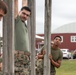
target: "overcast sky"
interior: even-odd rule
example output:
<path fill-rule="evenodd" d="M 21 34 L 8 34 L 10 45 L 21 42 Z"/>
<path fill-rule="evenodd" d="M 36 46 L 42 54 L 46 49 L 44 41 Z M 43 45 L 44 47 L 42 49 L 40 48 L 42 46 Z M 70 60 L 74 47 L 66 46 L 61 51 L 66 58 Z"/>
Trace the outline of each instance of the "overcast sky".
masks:
<path fill-rule="evenodd" d="M 61 26 L 65 24 L 71 23 L 72 22 L 76 22 L 76 0 L 52 0 L 52 31 Z M 36 20 L 37 18 L 37 24 L 36 22 L 37 26 L 36 29 L 37 31 L 35 32 L 40 33 L 44 33 L 44 7 L 43 9 L 44 5 L 44 1 L 46 0 L 36 0 L 36 9 L 37 7 L 36 11 L 37 13 L 36 12 L 37 16 Z"/>
<path fill-rule="evenodd" d="M 52 31 L 61 26 L 65 24 L 67 24 L 72 22 L 76 22 L 76 0 L 52 0 Z M 44 10 L 45 2 L 44 1 L 46 0 L 36 0 L 36 33 L 44 33 Z M 0 21 L 0 33 L 2 36 L 2 26 Z M 21 7 L 21 5 L 20 4 L 19 6 L 19 11 Z M 20 3 L 21 0 L 19 0 L 19 3 L 21 4 L 21 1 Z"/>

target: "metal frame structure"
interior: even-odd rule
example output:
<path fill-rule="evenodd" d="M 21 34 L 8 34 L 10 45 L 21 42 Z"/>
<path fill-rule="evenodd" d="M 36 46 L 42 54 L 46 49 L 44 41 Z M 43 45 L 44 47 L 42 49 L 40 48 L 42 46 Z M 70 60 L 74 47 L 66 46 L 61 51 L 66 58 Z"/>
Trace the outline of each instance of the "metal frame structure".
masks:
<path fill-rule="evenodd" d="M 8 7 L 8 12 L 6 16 L 4 17 L 3 22 L 3 75 L 14 75 L 14 40 L 13 42 L 14 38 L 14 19 L 18 12 L 18 0 L 10 0 L 12 1 L 8 0 L 3 0 L 7 3 Z M 35 75 L 35 33 L 36 35 L 35 30 L 36 22 L 35 15 L 36 17 L 35 3 L 36 5 L 35 0 L 22 0 L 22 5 L 24 6 L 26 3 L 31 9 L 31 16 L 29 20 L 28 19 L 28 24 L 29 36 L 32 36 L 28 39 L 30 39 L 30 44 L 31 60 L 31 75 Z M 44 44 L 46 52 L 46 54 L 44 60 L 45 60 L 44 65 L 44 75 L 50 75 L 50 61 L 46 58 L 48 58 L 48 55 L 50 51 L 50 40 L 51 42 L 50 37 L 50 35 L 51 31 L 50 33 L 51 23 L 51 1 L 53 0 L 45 0 L 45 21 L 44 25 L 45 25 L 44 31 L 45 33 L 44 42 L 45 42 Z"/>

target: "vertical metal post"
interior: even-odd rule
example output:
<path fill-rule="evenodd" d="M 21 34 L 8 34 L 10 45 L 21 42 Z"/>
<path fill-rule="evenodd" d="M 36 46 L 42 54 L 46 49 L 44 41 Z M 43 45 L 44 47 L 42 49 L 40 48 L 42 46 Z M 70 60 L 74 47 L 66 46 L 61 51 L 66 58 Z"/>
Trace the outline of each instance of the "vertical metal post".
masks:
<path fill-rule="evenodd" d="M 8 5 L 8 12 L 5 18 L 4 18 L 4 21 L 3 21 L 3 30 L 4 32 L 3 32 L 4 34 L 3 34 L 4 36 L 3 36 L 3 39 L 4 41 L 3 41 L 4 45 L 3 46 L 4 48 L 3 48 L 3 75 L 14 75 L 14 0 L 11 0 L 11 1 L 10 0 L 4 0 L 7 4 Z M 7 62 L 6 62 L 6 59 L 7 59 Z M 4 69 L 5 67 L 6 69 Z M 6 29 L 5 28 L 6 27 Z M 6 70 L 6 69 L 8 69 Z M 5 29 L 5 30 L 4 29 Z M 5 34 L 6 33 L 6 34 Z M 5 46 L 5 47 L 4 46 Z M 5 55 L 4 54 L 5 54 Z"/>
<path fill-rule="evenodd" d="M 32 19 L 28 18 L 27 24 L 29 37 L 29 41 L 30 49 L 29 47 L 31 53 L 31 36 L 30 38 L 31 32 L 31 28 L 30 24 L 31 26 L 30 21 Z M 29 0 L 27 2 L 27 4 L 30 8 L 31 6 L 31 4 Z"/>
<path fill-rule="evenodd" d="M 3 20 L 3 75 L 8 75 L 8 57 L 7 44 L 7 24 L 6 26 L 7 20 L 7 16 L 5 16 L 5 18 Z"/>
<path fill-rule="evenodd" d="M 46 52 L 46 54 L 44 58 L 44 75 L 50 75 L 50 61 L 48 57 L 48 56 L 50 52 L 50 44 L 51 40 L 50 36 L 51 32 L 50 33 L 51 23 L 51 0 L 45 0 L 45 22 L 44 35 L 45 33 L 44 37 L 45 37 L 44 41 L 44 45 Z"/>
<path fill-rule="evenodd" d="M 31 47 L 30 46 L 31 52 L 31 75 L 35 75 L 35 50 L 36 52 L 35 47 L 35 27 L 36 23 L 34 22 L 36 22 L 35 15 L 36 17 L 35 12 L 35 0 L 28 0 L 28 4 L 31 9 L 31 14 L 30 19 L 28 24 L 31 25 L 29 27 L 30 31 L 29 29 L 30 33 L 30 37 L 31 35 L 30 39 Z"/>

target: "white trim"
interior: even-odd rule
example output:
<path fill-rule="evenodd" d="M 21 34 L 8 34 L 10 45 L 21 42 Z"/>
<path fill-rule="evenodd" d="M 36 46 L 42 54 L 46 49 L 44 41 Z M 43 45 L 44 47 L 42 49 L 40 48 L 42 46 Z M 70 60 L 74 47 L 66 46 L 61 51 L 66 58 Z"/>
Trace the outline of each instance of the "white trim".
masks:
<path fill-rule="evenodd" d="M 64 36 L 60 36 L 62 39 L 61 43 L 62 41 L 63 43 L 63 37 Z"/>
<path fill-rule="evenodd" d="M 71 36 L 71 42 L 76 42 L 76 36 Z"/>

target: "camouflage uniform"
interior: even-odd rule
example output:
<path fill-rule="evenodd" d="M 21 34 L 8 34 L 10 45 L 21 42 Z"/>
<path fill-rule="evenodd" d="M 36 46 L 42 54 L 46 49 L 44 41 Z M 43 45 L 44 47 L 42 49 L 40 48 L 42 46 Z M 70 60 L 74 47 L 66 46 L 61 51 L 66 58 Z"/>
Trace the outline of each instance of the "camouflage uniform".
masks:
<path fill-rule="evenodd" d="M 16 51 L 15 54 L 15 75 L 30 75 L 30 58 L 29 53 L 22 51 Z"/>
<path fill-rule="evenodd" d="M 56 75 L 56 72 L 51 72 L 50 75 Z"/>
<path fill-rule="evenodd" d="M 36 59 L 36 75 L 43 75 L 44 63 L 44 59 Z M 44 45 L 41 49 L 41 52 L 40 52 L 42 56 L 44 52 Z"/>
<path fill-rule="evenodd" d="M 43 75 L 43 68 L 44 62 L 43 64 L 43 59 L 37 59 L 36 62 L 36 75 Z"/>

